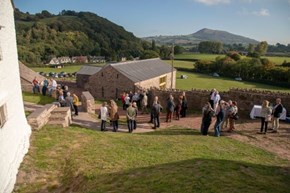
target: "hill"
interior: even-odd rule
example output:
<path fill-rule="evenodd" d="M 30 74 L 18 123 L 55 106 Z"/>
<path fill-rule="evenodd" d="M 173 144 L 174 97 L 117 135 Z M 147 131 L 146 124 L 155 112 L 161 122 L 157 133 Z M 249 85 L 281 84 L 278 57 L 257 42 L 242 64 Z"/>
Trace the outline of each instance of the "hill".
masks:
<path fill-rule="evenodd" d="M 116 60 L 121 57 L 138 57 L 144 50 L 142 40 L 134 36 L 134 34 L 126 31 L 123 27 L 112 22 L 93 13 L 87 12 L 63 11 L 57 15 L 53 15 L 47 11 L 43 11 L 34 15 L 27 13 L 23 13 L 16 8 L 15 14 L 19 59 L 27 64 L 39 64 L 44 63 L 54 56 L 72 56 L 101 55 L 110 60 Z"/>
<path fill-rule="evenodd" d="M 173 43 L 177 45 L 181 45 L 183 46 L 190 45 L 194 45 L 199 43 L 203 41 L 219 41 L 225 44 L 241 44 L 248 45 L 249 43 L 253 44 L 257 44 L 259 42 L 255 40 L 245 37 L 238 35 L 237 35 L 224 31 L 215 30 L 204 28 L 192 34 L 187 35 L 171 36 L 156 36 L 146 37 L 142 39 L 149 41 L 155 40 L 157 44 L 162 44 L 160 45 L 167 44 L 171 44 Z"/>

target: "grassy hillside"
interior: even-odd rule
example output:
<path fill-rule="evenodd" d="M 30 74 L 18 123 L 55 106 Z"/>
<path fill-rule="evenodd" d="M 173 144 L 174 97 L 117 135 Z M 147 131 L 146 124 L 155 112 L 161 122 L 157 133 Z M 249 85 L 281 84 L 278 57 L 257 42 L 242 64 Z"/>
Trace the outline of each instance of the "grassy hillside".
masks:
<path fill-rule="evenodd" d="M 112 133 L 103 133 L 76 127 L 71 127 L 66 129 L 47 127 L 32 133 L 31 147 L 22 164 L 14 192 L 19 193 L 44 192 L 74 192 L 78 193 L 119 192 L 135 193 L 150 192 L 213 192 L 217 193 L 230 192 L 259 193 L 288 192 L 290 175 L 288 168 L 289 162 L 281 159 L 270 153 L 246 144 L 224 137 L 219 138 L 202 136 L 196 131 L 189 129 L 184 129 L 176 127 L 165 130 L 144 134 Z"/>
<path fill-rule="evenodd" d="M 19 59 L 26 64 L 40 64 L 47 63 L 53 56 L 78 56 L 99 55 L 104 56 L 109 60 L 116 60 L 122 57 L 127 57 L 127 58 L 140 56 L 144 50 L 142 41 L 132 33 L 127 31 L 122 27 L 110 21 L 95 14 L 88 12 L 62 11 L 59 15 L 54 15 L 46 11 L 34 15 L 27 13 L 23 13 L 16 8 L 15 13 L 16 32 L 18 45 Z"/>

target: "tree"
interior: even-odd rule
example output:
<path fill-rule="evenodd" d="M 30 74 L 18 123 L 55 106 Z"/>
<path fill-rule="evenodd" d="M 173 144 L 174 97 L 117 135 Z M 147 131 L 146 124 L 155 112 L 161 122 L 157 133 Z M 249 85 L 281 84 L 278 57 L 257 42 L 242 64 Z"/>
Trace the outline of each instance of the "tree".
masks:
<path fill-rule="evenodd" d="M 151 50 L 156 51 L 156 43 L 154 39 L 152 39 L 151 48 Z"/>
<path fill-rule="evenodd" d="M 261 56 L 265 55 L 267 52 L 268 47 L 268 43 L 265 41 L 260 42 L 257 46 L 256 45 L 255 52 L 256 52 Z"/>
<path fill-rule="evenodd" d="M 248 47 L 248 53 L 252 54 L 253 52 L 254 54 L 255 49 L 255 45 L 250 43 Z"/>
<path fill-rule="evenodd" d="M 184 52 L 184 48 L 182 46 L 176 45 L 174 48 L 174 54 L 182 54 Z"/>
<path fill-rule="evenodd" d="M 203 53 L 220 54 L 223 50 L 223 44 L 221 42 L 207 41 L 203 41 L 205 42 L 200 42 L 198 48 L 199 52 L 202 53 Z"/>

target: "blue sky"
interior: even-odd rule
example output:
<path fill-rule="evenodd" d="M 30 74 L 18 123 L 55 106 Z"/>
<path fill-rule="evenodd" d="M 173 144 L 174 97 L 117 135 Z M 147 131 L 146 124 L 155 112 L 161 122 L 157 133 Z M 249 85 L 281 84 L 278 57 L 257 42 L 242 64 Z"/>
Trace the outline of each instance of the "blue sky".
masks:
<path fill-rule="evenodd" d="M 124 27 L 128 31 L 132 32 L 138 37 L 142 37 L 160 35 L 185 35 L 193 33 L 203 28 L 207 28 L 227 31 L 236 34 L 262 41 L 264 40 L 271 44 L 281 43 L 286 44 L 290 43 L 290 0 L 14 0 L 15 6 L 24 12 L 37 13 L 45 10 L 57 14 L 62 10 L 89 11 L 108 19 L 113 22 Z"/>

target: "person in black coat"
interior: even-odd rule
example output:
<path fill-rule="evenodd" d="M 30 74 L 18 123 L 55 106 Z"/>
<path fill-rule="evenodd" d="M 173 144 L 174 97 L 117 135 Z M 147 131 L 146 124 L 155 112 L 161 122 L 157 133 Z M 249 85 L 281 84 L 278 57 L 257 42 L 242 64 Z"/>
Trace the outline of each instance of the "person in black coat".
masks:
<path fill-rule="evenodd" d="M 276 104 L 273 109 L 272 113 L 273 117 L 273 126 L 272 124 L 273 133 L 277 133 L 279 128 L 279 120 L 281 115 L 283 111 L 283 105 L 281 103 L 281 99 L 279 98 L 276 99 Z"/>
<path fill-rule="evenodd" d="M 208 130 L 212 121 L 212 118 L 214 114 L 214 111 L 209 102 L 207 102 L 203 108 L 202 111 L 202 120 L 201 131 L 202 135 L 208 135 Z"/>

